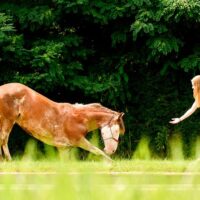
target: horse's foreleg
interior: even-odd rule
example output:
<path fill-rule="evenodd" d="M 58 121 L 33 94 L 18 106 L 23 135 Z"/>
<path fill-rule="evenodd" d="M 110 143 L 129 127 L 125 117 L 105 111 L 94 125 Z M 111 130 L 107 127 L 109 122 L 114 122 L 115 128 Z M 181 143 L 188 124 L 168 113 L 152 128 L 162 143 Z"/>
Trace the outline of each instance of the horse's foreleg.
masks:
<path fill-rule="evenodd" d="M 112 161 L 112 159 L 101 150 L 90 143 L 87 139 L 83 138 L 79 141 L 79 145 L 78 146 L 88 151 L 97 155 L 100 155 L 107 159 L 107 160 Z"/>

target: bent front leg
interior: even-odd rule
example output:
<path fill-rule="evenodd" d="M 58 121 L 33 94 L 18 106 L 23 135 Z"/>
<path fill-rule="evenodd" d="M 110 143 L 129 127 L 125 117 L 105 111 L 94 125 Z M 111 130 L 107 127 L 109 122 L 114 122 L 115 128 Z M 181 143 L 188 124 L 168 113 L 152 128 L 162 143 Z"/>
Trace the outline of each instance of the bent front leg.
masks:
<path fill-rule="evenodd" d="M 88 151 L 97 155 L 100 155 L 107 159 L 108 161 L 112 161 L 112 159 L 101 150 L 90 143 L 87 139 L 83 138 L 79 141 L 79 147 L 80 147 Z"/>

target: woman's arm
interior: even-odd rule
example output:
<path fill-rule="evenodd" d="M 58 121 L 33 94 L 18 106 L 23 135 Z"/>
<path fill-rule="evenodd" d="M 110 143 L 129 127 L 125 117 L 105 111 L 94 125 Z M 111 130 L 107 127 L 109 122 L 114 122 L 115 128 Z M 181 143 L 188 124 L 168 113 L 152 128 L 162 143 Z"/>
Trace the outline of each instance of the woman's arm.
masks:
<path fill-rule="evenodd" d="M 194 102 L 192 106 L 189 110 L 185 112 L 185 114 L 179 118 L 171 118 L 173 119 L 169 122 L 172 124 L 177 124 L 187 118 L 195 112 L 197 108 L 196 102 Z"/>

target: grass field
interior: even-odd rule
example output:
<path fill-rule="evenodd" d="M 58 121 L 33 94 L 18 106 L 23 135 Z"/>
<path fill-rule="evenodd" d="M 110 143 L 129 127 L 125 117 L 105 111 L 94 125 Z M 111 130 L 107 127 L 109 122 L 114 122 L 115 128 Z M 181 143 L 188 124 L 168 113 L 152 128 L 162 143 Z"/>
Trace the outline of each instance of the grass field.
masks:
<path fill-rule="evenodd" d="M 115 161 L 113 163 L 85 161 L 70 161 L 65 162 L 57 161 L 38 161 L 24 160 L 22 161 L 2 162 L 0 165 L 0 197 L 5 200 L 10 199 L 22 200 L 43 199 L 53 200 L 54 199 L 89 199 L 94 200 L 107 199 L 111 200 L 126 199 L 143 199 L 148 200 L 159 199 L 177 199 L 178 195 L 182 200 L 189 199 L 197 199 L 200 194 L 200 160 L 190 161 L 178 161 L 156 160 L 147 161 L 143 160 Z"/>
<path fill-rule="evenodd" d="M 103 161 L 92 161 L 90 154 L 85 161 L 78 161 L 76 158 L 76 152 L 72 152 L 69 158 L 59 160 L 54 151 L 48 149 L 43 159 L 37 159 L 38 155 L 37 150 L 33 144 L 29 144 L 23 157 L 19 158 L 15 158 L 12 162 L 0 162 L 0 200 L 33 200 L 37 199 L 42 200 L 57 200 L 61 199 L 74 200 L 127 200 L 169 200 L 178 200 L 176 199 L 186 200 L 199 199 L 200 191 L 200 159 L 197 159 L 200 155 L 200 151 L 197 147 L 195 160 L 184 160 L 182 154 L 181 146 L 176 140 L 176 144 L 172 148 L 171 157 L 167 160 L 153 160 L 150 156 L 146 142 L 143 142 L 135 152 L 132 160 L 119 160 L 115 159 L 112 163 Z"/>

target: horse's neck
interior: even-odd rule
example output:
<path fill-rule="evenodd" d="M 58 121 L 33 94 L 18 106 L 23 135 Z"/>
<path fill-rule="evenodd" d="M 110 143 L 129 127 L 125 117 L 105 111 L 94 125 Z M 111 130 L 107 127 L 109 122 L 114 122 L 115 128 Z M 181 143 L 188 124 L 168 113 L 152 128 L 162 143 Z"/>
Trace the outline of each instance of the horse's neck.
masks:
<path fill-rule="evenodd" d="M 88 118 L 88 122 L 90 123 L 94 123 L 92 124 L 95 130 L 95 128 L 99 128 L 102 127 L 106 125 L 112 120 L 114 113 L 110 113 L 98 112 L 90 112 L 90 113 L 88 112 L 87 114 Z M 95 123 L 95 127 L 94 125 Z"/>
<path fill-rule="evenodd" d="M 73 111 L 77 116 L 79 118 L 86 122 L 86 125 L 89 131 L 102 127 L 108 124 L 113 118 L 114 114 L 116 114 L 116 112 L 109 109 L 100 105 L 100 104 L 95 103 L 93 104 L 85 104 L 87 105 L 77 104 L 73 105 Z"/>

